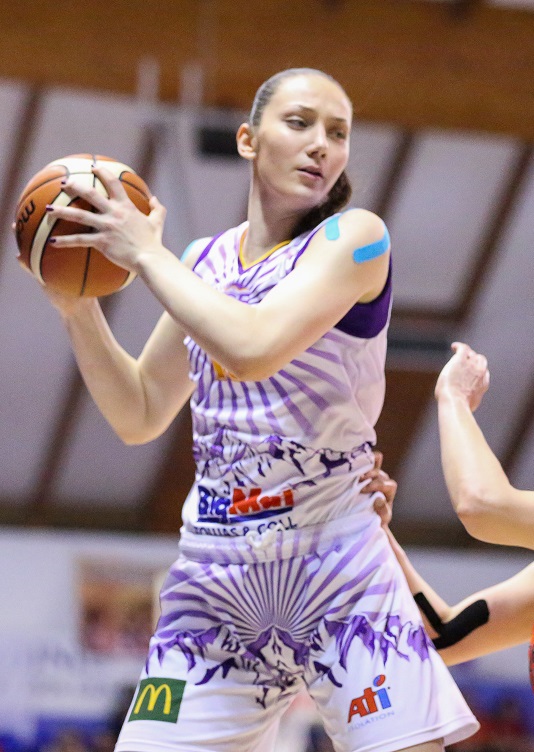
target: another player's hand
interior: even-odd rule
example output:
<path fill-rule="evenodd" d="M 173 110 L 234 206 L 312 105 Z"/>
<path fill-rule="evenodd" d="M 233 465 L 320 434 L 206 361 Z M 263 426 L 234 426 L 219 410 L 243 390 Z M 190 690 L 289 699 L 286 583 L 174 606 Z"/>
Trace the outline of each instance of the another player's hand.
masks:
<path fill-rule="evenodd" d="M 73 207 L 53 207 L 50 211 L 51 216 L 78 223 L 92 229 L 92 231 L 62 236 L 56 236 L 50 240 L 58 247 L 93 247 L 99 249 L 111 262 L 136 273 L 140 255 L 144 253 L 157 253 L 163 251 L 162 236 L 166 210 L 154 196 L 150 200 L 151 211 L 148 216 L 139 211 L 128 196 L 120 180 L 104 167 L 97 166 L 92 169 L 107 190 L 108 197 L 104 196 L 94 188 L 86 188 L 77 184 L 75 179 L 68 179 L 62 189 L 72 198 L 81 197 L 90 203 L 97 211 L 89 211 Z"/>
<path fill-rule="evenodd" d="M 435 389 L 435 396 L 437 400 L 449 393 L 465 398 L 470 408 L 474 412 L 480 404 L 483 396 L 489 387 L 490 376 L 486 358 L 472 350 L 468 345 L 460 342 L 452 343 L 454 354 L 439 375 Z"/>
<path fill-rule="evenodd" d="M 382 470 L 383 454 L 378 451 L 373 452 L 375 460 L 375 467 L 362 476 L 362 479 L 370 481 L 365 488 L 365 493 L 374 493 L 378 492 L 382 494 L 382 498 L 377 498 L 374 503 L 374 509 L 380 517 L 382 526 L 386 527 L 392 519 L 392 507 L 397 488 L 397 482 L 390 478 L 388 474 Z"/>

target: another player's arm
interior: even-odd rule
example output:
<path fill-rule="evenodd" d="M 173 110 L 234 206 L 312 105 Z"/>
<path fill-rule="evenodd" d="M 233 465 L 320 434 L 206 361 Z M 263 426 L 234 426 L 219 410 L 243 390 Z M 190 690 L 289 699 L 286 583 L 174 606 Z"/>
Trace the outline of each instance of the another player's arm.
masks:
<path fill-rule="evenodd" d="M 192 393 L 193 385 L 189 378 L 187 350 L 184 344 L 184 332 L 166 311 L 161 317 L 139 357 L 135 359 L 125 351 L 115 338 L 103 314 L 98 299 L 63 299 L 53 293 L 49 294 L 61 314 L 68 332 L 80 372 L 90 393 L 103 416 L 121 439 L 128 444 L 146 443 L 163 433 Z M 186 263 L 193 264 L 200 251 L 197 247 L 188 257 Z"/>
<path fill-rule="evenodd" d="M 411 591 L 416 599 L 429 635 L 436 641 L 436 646 L 447 665 L 452 665 L 463 662 L 528 641 L 534 621 L 534 562 L 510 579 L 475 593 L 453 606 L 449 606 L 431 587 L 417 571 L 391 532 L 387 530 L 391 545 L 404 573 Z"/>
<path fill-rule="evenodd" d="M 459 615 L 469 606 L 477 602 L 486 602 L 489 616 L 488 621 L 471 632 L 455 644 L 441 650 L 440 653 L 447 664 L 452 665 L 479 657 L 494 652 L 528 642 L 530 638 L 534 621 L 534 563 L 529 565 L 511 578 L 472 595 L 451 609 L 451 620 Z"/>
<path fill-rule="evenodd" d="M 511 485 L 500 463 L 489 446 L 473 415 L 473 399 L 477 405 L 488 385 L 481 381 L 485 368 L 485 360 L 459 342 L 455 347 L 456 353 L 443 370 L 436 387 L 439 421 L 442 466 L 449 493 L 455 510 L 468 532 L 475 538 L 493 543 L 534 548 L 534 492 L 517 489 Z"/>
<path fill-rule="evenodd" d="M 356 302 L 369 300 L 378 295 L 386 281 L 388 271 L 389 249 L 370 260 L 359 262 L 354 261 L 354 250 L 380 242 L 385 237 L 385 228 L 378 216 L 363 210 L 353 210 L 342 215 L 339 222 L 339 239 L 328 240 L 324 229 L 320 230 L 311 242 L 294 271 L 273 288 L 258 305 L 248 306 L 211 288 L 184 266 L 169 252 L 144 252 L 137 261 L 136 270 L 170 314 L 216 361 L 241 380 L 258 380 L 270 376 L 316 341 L 339 321 Z"/>

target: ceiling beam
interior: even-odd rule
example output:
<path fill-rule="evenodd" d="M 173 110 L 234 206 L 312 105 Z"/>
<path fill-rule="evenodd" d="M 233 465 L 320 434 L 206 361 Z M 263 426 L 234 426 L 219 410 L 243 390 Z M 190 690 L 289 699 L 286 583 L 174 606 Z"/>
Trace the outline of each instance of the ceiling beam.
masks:
<path fill-rule="evenodd" d="M 42 89 L 36 86 L 28 88 L 23 102 L 9 153 L 7 164 L 2 167 L 5 175 L 3 189 L 0 195 L 0 228 L 10 227 L 11 223 L 15 218 L 11 216 L 13 199 L 20 182 L 25 161 L 25 156 L 29 149 L 34 135 L 35 126 L 40 114 L 43 96 Z M 7 244 L 0 244 L 0 264 L 5 255 Z"/>
<path fill-rule="evenodd" d="M 451 329 L 460 325 L 465 327 L 473 313 L 480 294 L 499 255 L 500 243 L 512 220 L 518 199 L 522 192 L 528 179 L 530 166 L 534 151 L 532 143 L 525 142 L 518 147 L 517 154 L 508 178 L 505 182 L 495 207 L 492 211 L 479 244 L 472 254 L 474 261 L 465 279 L 463 288 L 459 290 L 458 298 L 454 305 L 448 309 L 442 310 L 430 306 L 417 308 L 399 305 L 393 309 L 393 322 L 399 324 L 420 326 L 435 324 L 438 330 L 440 324 Z"/>
<path fill-rule="evenodd" d="M 179 71 L 192 62 L 199 62 L 205 70 L 207 104 L 248 109 L 257 86 L 270 74 L 286 67 L 303 65 L 326 69 L 339 79 L 354 102 L 358 118 L 393 123 L 405 129 L 444 128 L 490 131 L 534 141 L 534 119 L 525 114 L 534 111 L 532 75 L 534 68 L 534 12 L 479 3 L 457 4 L 470 12 L 451 13 L 450 3 L 389 0 L 362 0 L 335 4 L 335 10 L 328 3 L 305 0 L 263 0 L 243 7 L 232 0 L 214 0 L 211 4 L 210 44 L 205 43 L 206 14 L 199 11 L 198 0 L 151 0 L 149 11 L 145 0 L 96 0 L 83 4 L 66 1 L 22 0 L 0 26 L 0 77 L 20 79 L 37 84 L 70 86 L 135 94 L 138 61 L 147 55 L 158 61 L 161 69 L 161 93 L 165 100 L 177 100 Z"/>

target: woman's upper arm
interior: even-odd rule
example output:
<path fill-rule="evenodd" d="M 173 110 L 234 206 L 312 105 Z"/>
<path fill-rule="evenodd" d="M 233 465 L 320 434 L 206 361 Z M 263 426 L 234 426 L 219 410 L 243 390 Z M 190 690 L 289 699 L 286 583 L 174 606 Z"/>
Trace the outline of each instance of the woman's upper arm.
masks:
<path fill-rule="evenodd" d="M 271 290 L 256 308 L 255 336 L 252 342 L 251 361 L 257 360 L 256 368 L 252 367 L 255 379 L 262 374 L 266 366 L 271 374 L 309 347 L 334 326 L 359 301 L 372 299 L 380 293 L 386 281 L 389 268 L 389 245 L 377 255 L 367 259 L 359 250 L 380 243 L 386 232 L 383 222 L 375 215 L 362 209 L 344 213 L 339 219 L 338 233 L 328 234 L 324 227 L 316 234 L 294 270 Z"/>

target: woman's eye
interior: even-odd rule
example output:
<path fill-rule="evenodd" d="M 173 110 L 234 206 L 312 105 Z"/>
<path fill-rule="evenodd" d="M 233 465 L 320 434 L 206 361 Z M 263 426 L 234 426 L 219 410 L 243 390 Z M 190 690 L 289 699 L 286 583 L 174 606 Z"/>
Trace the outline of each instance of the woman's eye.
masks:
<path fill-rule="evenodd" d="M 305 120 L 301 118 L 297 117 L 292 117 L 294 118 L 288 118 L 287 121 L 292 127 L 303 128 L 307 126 L 307 124 Z"/>

